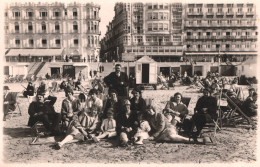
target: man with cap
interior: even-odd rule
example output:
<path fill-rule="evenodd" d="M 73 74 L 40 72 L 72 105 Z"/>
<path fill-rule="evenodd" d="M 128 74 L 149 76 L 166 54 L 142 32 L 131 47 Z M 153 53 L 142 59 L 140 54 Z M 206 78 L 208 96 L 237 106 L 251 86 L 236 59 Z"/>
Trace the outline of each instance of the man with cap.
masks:
<path fill-rule="evenodd" d="M 128 93 L 127 88 L 129 84 L 129 80 L 127 74 L 123 72 L 121 72 L 121 66 L 120 64 L 116 64 L 115 67 L 115 72 L 111 72 L 109 75 L 104 78 L 104 81 L 109 88 L 109 90 L 110 92 L 113 88 L 118 94 L 118 98 L 119 100 L 124 99 L 128 97 Z"/>
<path fill-rule="evenodd" d="M 48 95 L 50 96 L 46 97 L 48 98 L 44 98 L 45 94 L 43 93 L 38 93 L 36 96 L 36 101 L 33 101 L 29 106 L 28 112 L 30 116 L 29 118 L 28 125 L 28 126 L 33 127 L 36 122 L 42 122 L 44 126 L 48 132 L 49 133 L 53 135 L 59 135 L 60 133 L 59 122 L 60 124 L 61 118 L 61 114 L 55 112 L 54 105 L 57 99 L 57 97 Z"/>
<path fill-rule="evenodd" d="M 194 113 L 196 113 L 192 116 L 192 120 L 196 127 L 197 131 L 196 133 L 195 131 L 195 135 L 198 136 L 208 120 L 216 120 L 217 118 L 217 112 L 216 114 L 217 108 L 217 100 L 215 97 L 211 96 L 211 91 L 209 88 L 205 88 L 203 91 L 203 96 L 199 98 L 194 109 Z"/>
<path fill-rule="evenodd" d="M 14 94 L 8 91 L 10 90 L 8 86 L 4 86 L 4 98 L 3 96 L 4 102 L 4 107 L 3 105 L 4 109 L 3 107 L 4 112 L 3 121 L 6 121 L 6 117 L 9 111 L 10 110 L 14 111 L 16 107 L 15 106 L 16 102 L 16 98 Z"/>

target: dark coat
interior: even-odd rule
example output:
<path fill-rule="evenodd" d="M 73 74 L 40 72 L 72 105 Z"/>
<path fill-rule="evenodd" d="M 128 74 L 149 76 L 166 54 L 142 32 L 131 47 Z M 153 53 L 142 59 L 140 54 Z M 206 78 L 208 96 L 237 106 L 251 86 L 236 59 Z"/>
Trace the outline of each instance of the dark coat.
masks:
<path fill-rule="evenodd" d="M 140 97 L 139 99 L 139 103 L 135 103 L 134 101 L 135 101 L 134 97 L 130 99 L 131 107 L 130 105 L 131 110 L 138 111 L 139 113 L 143 113 L 144 115 L 146 108 L 146 103 L 144 99 Z"/>
<path fill-rule="evenodd" d="M 258 107 L 255 101 L 251 98 L 247 98 L 242 105 L 242 109 L 244 113 L 248 116 L 253 116 L 257 115 L 257 109 Z"/>
<path fill-rule="evenodd" d="M 4 102 L 8 101 L 10 103 L 8 104 L 4 104 L 4 113 L 7 114 L 9 109 L 14 111 L 16 109 L 15 105 L 16 103 L 17 93 L 15 92 L 9 92 L 6 96 L 5 98 L 4 96 Z"/>
<path fill-rule="evenodd" d="M 54 106 L 53 106 L 57 99 L 57 97 L 51 96 L 49 96 L 48 99 L 48 101 L 46 101 L 43 103 L 38 102 L 36 101 L 37 102 L 32 102 L 29 106 L 28 113 L 30 116 L 28 123 L 28 126 L 32 126 L 38 121 L 34 116 L 35 113 L 43 112 L 45 116 L 46 115 L 51 115 L 56 114 L 55 109 L 54 111 Z"/>
<path fill-rule="evenodd" d="M 129 84 L 129 80 L 127 74 L 123 72 L 120 72 L 120 76 L 119 78 L 116 74 L 116 72 L 113 72 L 111 73 L 107 76 L 104 78 L 104 81 L 109 88 L 109 92 L 110 91 L 113 89 L 117 91 L 118 95 L 119 96 L 123 96 L 127 97 L 128 95 L 127 88 Z M 123 82 L 123 85 L 119 84 L 122 82 Z"/>
<path fill-rule="evenodd" d="M 132 111 L 132 112 L 128 118 L 127 119 L 126 114 L 119 114 L 116 120 L 116 128 L 117 134 L 119 134 L 125 130 L 121 128 L 123 127 L 127 128 L 131 127 L 133 132 L 137 131 L 138 125 L 137 115 L 136 113 Z"/>
<path fill-rule="evenodd" d="M 207 97 L 205 96 L 203 96 L 199 98 L 196 104 L 195 110 L 199 112 L 200 113 L 204 112 L 202 110 L 202 108 L 206 108 L 209 110 L 207 111 L 209 114 L 213 114 L 216 113 L 217 107 L 217 100 L 216 98 L 211 96 Z"/>

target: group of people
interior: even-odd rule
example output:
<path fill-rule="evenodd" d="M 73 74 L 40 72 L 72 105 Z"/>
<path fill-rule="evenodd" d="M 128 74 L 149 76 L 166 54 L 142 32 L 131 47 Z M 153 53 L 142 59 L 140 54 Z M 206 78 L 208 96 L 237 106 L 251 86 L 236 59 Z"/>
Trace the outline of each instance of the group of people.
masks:
<path fill-rule="evenodd" d="M 131 91 L 132 97 L 130 98 L 128 92 L 129 80 L 127 74 L 121 71 L 121 64 L 115 64 L 115 71 L 104 78 L 104 83 L 108 88 L 108 97 L 102 95 L 103 91 L 101 81 L 99 84 L 92 84 L 93 88 L 86 92 L 82 91 L 78 96 L 74 95 L 74 83 L 70 80 L 62 82 L 60 87 L 65 93 L 66 98 L 62 100 L 61 112 L 56 112 L 54 106 L 57 99 L 51 91 L 47 96 L 47 91 L 46 84 L 42 82 L 36 92 L 36 101 L 31 102 L 29 106 L 28 112 L 30 116 L 28 124 L 32 129 L 37 122 L 42 122 L 46 130 L 46 135 L 60 135 L 65 134 L 65 138 L 55 144 L 60 148 L 65 144 L 74 139 L 83 140 L 92 140 L 97 143 L 103 138 L 118 137 L 119 145 L 124 147 L 131 143 L 138 144 L 142 144 L 145 139 L 158 141 L 171 142 L 196 142 L 207 121 L 216 120 L 218 107 L 217 100 L 213 95 L 219 89 L 212 89 L 212 84 L 203 88 L 203 96 L 199 98 L 194 109 L 194 114 L 188 120 L 189 111 L 187 107 L 182 101 L 182 94 L 178 92 L 166 103 L 165 108 L 159 112 L 153 104 L 146 104 L 145 100 L 142 96 L 142 91 L 136 87 Z M 249 96 L 243 105 L 247 108 L 252 108 L 251 115 L 256 114 L 257 106 L 256 104 L 257 94 L 254 90 L 250 90 Z M 30 96 L 34 91 L 34 87 L 29 83 L 26 94 Z M 178 134 L 178 128 L 182 127 L 186 133 L 186 137 Z"/>

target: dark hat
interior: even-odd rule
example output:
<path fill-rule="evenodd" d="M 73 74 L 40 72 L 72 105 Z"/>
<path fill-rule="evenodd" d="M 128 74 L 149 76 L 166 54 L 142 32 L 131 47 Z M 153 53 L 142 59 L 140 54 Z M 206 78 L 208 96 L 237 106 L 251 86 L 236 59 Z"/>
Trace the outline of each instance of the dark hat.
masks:
<path fill-rule="evenodd" d="M 111 90 L 110 90 L 109 94 L 116 93 L 114 94 L 118 95 L 117 91 L 113 89 Z"/>
<path fill-rule="evenodd" d="M 248 91 L 255 91 L 255 89 L 253 88 L 249 88 Z"/>
<path fill-rule="evenodd" d="M 131 93 L 133 94 L 137 92 L 139 92 L 139 94 L 141 94 L 141 90 L 138 88 L 134 88 Z"/>
<path fill-rule="evenodd" d="M 73 95 L 74 94 L 73 89 L 72 89 L 69 87 L 68 86 L 65 90 L 65 94 L 71 93 Z"/>
<path fill-rule="evenodd" d="M 98 91 L 96 89 L 92 89 L 89 91 L 89 95 L 96 94 L 98 94 Z"/>
<path fill-rule="evenodd" d="M 4 86 L 4 88 L 2 89 L 6 90 L 10 90 L 8 86 Z"/>

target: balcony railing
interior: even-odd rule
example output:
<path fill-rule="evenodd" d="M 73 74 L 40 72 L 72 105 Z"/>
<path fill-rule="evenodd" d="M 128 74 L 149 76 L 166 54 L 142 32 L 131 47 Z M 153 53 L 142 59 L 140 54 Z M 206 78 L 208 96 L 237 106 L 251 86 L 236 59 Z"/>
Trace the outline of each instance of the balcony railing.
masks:
<path fill-rule="evenodd" d="M 222 15 L 223 17 L 224 13 L 225 12 L 217 12 L 216 14 L 217 16 L 221 16 Z"/>
<path fill-rule="evenodd" d="M 203 12 L 187 12 L 187 15 L 203 15 Z"/>
<path fill-rule="evenodd" d="M 244 15 L 244 12 L 236 12 L 236 15 Z"/>
<path fill-rule="evenodd" d="M 226 12 L 226 15 L 234 15 L 234 12 L 232 11 L 228 11 L 230 12 Z"/>
<path fill-rule="evenodd" d="M 214 17 L 214 12 L 206 12 L 206 15 L 210 16 L 208 15 L 213 15 Z"/>
<path fill-rule="evenodd" d="M 251 11 L 252 12 L 246 12 L 246 15 L 255 15 L 255 13 Z"/>

